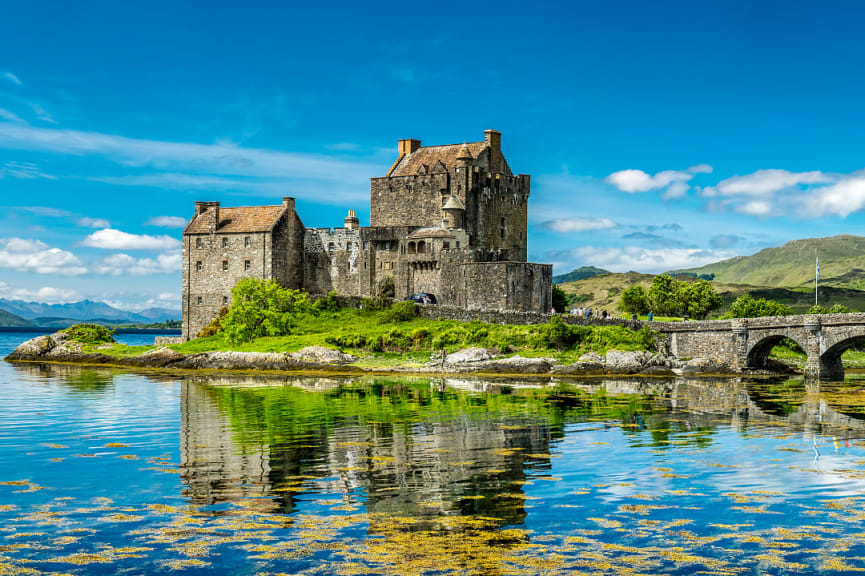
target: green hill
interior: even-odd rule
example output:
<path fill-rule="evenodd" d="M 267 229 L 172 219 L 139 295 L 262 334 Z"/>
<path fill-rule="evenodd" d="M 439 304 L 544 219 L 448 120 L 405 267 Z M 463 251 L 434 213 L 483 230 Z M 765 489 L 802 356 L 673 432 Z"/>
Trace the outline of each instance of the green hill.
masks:
<path fill-rule="evenodd" d="M 591 266 L 585 266 L 575 269 L 568 273 L 561 275 L 553 276 L 553 284 L 559 284 L 581 280 L 595 276 L 605 274 L 610 274 L 610 272 L 606 270 Z"/>
<path fill-rule="evenodd" d="M 576 296 L 576 305 L 604 310 L 615 315 L 623 314 L 618 307 L 621 292 L 633 285 L 641 285 L 648 290 L 655 275 L 629 272 L 623 274 L 609 273 L 559 285 L 565 292 Z M 728 283 L 713 281 L 713 285 L 724 301 L 722 308 L 713 314 L 720 315 L 726 312 L 734 299 L 743 294 L 747 293 L 756 298 L 765 298 L 781 302 L 792 307 L 795 313 L 805 313 L 814 303 L 813 287 L 803 287 L 781 288 Z M 840 304 L 854 310 L 865 311 L 865 292 L 848 288 L 820 284 L 819 302 L 828 308 L 835 304 Z M 679 280 L 689 281 L 697 279 L 683 276 Z"/>
<path fill-rule="evenodd" d="M 12 313 L 2 309 L 0 309 L 0 326 L 30 326 L 33 324 L 25 319 Z"/>
<path fill-rule="evenodd" d="M 821 285 L 865 290 L 865 237 L 841 235 L 832 237 L 795 240 L 778 247 L 765 249 L 751 256 L 741 256 L 697 268 L 673 271 L 674 273 L 713 274 L 716 282 L 778 287 L 804 287 L 813 286 L 815 274 L 815 255 L 820 257 Z"/>

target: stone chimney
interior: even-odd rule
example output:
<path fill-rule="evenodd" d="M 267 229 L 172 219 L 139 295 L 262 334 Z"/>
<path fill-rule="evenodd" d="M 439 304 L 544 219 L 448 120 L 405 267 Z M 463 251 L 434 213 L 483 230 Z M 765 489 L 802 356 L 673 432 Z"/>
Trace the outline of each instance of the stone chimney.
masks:
<path fill-rule="evenodd" d="M 492 150 L 497 151 L 501 151 L 501 132 L 494 130 L 489 129 L 485 131 L 485 142 Z"/>
<path fill-rule="evenodd" d="M 348 210 L 348 216 L 344 220 L 344 225 L 345 229 L 349 230 L 353 230 L 359 228 L 359 220 L 356 216 L 355 210 Z"/>
<path fill-rule="evenodd" d="M 201 201 L 196 201 L 195 204 L 195 216 L 199 216 L 200 214 L 206 210 L 206 204 L 208 203 Z"/>
<path fill-rule="evenodd" d="M 283 197 L 283 207 L 293 212 L 295 211 L 295 198 L 286 196 L 287 197 Z"/>
<path fill-rule="evenodd" d="M 210 233 L 212 234 L 216 232 L 219 224 L 220 218 L 220 202 L 207 202 L 205 208 L 208 211 L 212 211 L 212 214 L 210 222 Z"/>
<path fill-rule="evenodd" d="M 406 155 L 410 154 L 414 152 L 421 147 L 421 141 L 414 139 L 399 139 L 398 142 L 398 153 L 401 155 Z"/>

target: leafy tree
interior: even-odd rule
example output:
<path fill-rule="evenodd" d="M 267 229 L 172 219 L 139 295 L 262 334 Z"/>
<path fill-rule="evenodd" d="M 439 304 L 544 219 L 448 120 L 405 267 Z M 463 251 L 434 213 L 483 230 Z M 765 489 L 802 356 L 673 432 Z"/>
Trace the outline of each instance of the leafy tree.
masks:
<path fill-rule="evenodd" d="M 567 310 L 568 306 L 568 295 L 557 285 L 553 285 L 552 292 L 552 305 L 554 309 L 558 312 L 563 312 Z"/>
<path fill-rule="evenodd" d="M 826 314 L 829 312 L 828 311 L 824 306 L 820 305 L 815 305 L 808 309 L 807 315 L 808 314 Z"/>
<path fill-rule="evenodd" d="M 227 341 L 232 344 L 252 341 L 256 338 L 264 336 L 283 336 L 289 334 L 297 314 L 309 309 L 308 294 L 299 290 L 293 290 L 282 287 L 274 280 L 264 280 L 247 278 L 239 281 L 232 290 L 232 303 L 221 322 Z"/>
<path fill-rule="evenodd" d="M 655 314 L 664 315 L 675 315 L 679 313 L 680 306 L 679 299 L 679 289 L 682 282 L 677 280 L 668 274 L 662 274 L 655 277 L 651 286 L 648 292 L 648 299 L 649 307 Z"/>
<path fill-rule="evenodd" d="M 736 318 L 748 318 L 770 316 L 782 316 L 794 314 L 792 308 L 779 302 L 762 298 L 754 298 L 748 294 L 743 294 L 732 303 L 730 311 L 725 317 Z"/>
<path fill-rule="evenodd" d="M 706 317 L 708 313 L 719 308 L 723 301 L 710 282 L 706 280 L 701 279 L 692 283 L 680 282 L 677 290 L 680 309 L 692 317 L 702 319 Z"/>
<path fill-rule="evenodd" d="M 620 298 L 619 307 L 624 312 L 633 314 L 644 315 L 650 311 L 648 294 L 642 286 L 636 285 L 630 287 L 623 291 Z"/>
<path fill-rule="evenodd" d="M 849 313 L 852 311 L 846 306 L 838 304 L 834 304 L 828 311 L 829 314 L 834 314 Z"/>

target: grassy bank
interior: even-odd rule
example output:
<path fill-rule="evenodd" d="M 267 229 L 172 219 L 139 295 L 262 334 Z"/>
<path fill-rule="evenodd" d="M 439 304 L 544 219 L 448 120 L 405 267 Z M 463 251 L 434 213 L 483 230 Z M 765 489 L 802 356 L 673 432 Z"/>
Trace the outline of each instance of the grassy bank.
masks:
<path fill-rule="evenodd" d="M 308 346 L 322 346 L 347 352 L 361 357 L 361 365 L 373 366 L 424 362 L 443 349 L 449 352 L 472 346 L 494 349 L 503 354 L 518 354 L 531 357 L 553 357 L 563 362 L 573 362 L 586 352 L 606 353 L 609 349 L 626 350 L 651 350 L 655 341 L 650 330 L 635 331 L 619 326 L 569 326 L 557 319 L 549 324 L 531 325 L 504 325 L 469 322 L 430 320 L 416 316 L 404 319 L 397 318 L 389 311 L 372 311 L 353 309 L 339 309 L 334 311 L 309 312 L 298 315 L 290 336 L 262 337 L 247 343 L 231 345 L 221 333 L 170 347 L 183 354 L 215 351 L 292 352 Z M 113 349 L 99 351 L 114 356 L 130 356 L 140 354 L 154 348 L 150 346 L 131 346 L 116 345 Z"/>

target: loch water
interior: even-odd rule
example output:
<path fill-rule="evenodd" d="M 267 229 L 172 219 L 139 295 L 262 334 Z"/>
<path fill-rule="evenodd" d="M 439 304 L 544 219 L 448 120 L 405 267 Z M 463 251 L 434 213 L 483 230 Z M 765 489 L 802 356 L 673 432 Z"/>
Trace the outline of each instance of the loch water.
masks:
<path fill-rule="evenodd" d="M 797 380 L 610 378 L 555 383 L 547 380 L 504 381 L 463 378 L 347 378 L 136 372 L 88 367 L 0 362 L 0 574 L 503 574 L 833 574 L 865 570 L 865 382 L 852 375 L 846 381 L 813 385 Z M 0 333 L 0 356 L 31 335 Z M 153 335 L 123 335 L 125 343 L 145 343 Z"/>

